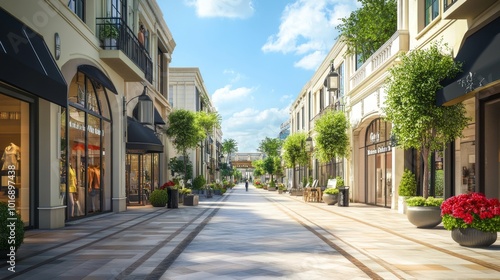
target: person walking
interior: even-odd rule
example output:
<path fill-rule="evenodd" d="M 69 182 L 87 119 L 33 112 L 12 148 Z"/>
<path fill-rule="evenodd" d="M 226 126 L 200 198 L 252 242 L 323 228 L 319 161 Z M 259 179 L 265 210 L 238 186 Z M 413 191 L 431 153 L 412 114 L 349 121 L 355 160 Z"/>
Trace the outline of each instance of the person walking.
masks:
<path fill-rule="evenodd" d="M 245 188 L 247 192 L 248 190 L 248 178 L 245 182 Z"/>

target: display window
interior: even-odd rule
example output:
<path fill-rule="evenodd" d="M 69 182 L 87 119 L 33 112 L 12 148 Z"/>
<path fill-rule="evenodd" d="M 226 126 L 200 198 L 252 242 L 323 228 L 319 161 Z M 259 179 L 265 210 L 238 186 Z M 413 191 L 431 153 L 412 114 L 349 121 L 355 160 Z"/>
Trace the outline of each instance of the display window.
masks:
<path fill-rule="evenodd" d="M 63 169 L 61 178 L 66 178 L 66 188 L 62 195 L 67 206 L 69 219 L 87 215 L 111 210 L 111 179 L 107 171 L 111 163 L 109 153 L 111 145 L 111 131 L 110 108 L 105 89 L 99 84 L 82 73 L 78 72 L 70 85 L 68 113 L 62 115 L 61 123 L 68 124 L 61 126 L 61 130 L 67 130 L 67 137 L 61 140 L 66 144 L 67 149 L 62 149 L 63 154 L 67 152 L 67 156 L 61 157 Z M 65 131 L 61 131 L 61 136 L 66 135 Z"/>
<path fill-rule="evenodd" d="M 0 140 L 1 160 L 0 181 L 1 185 L 0 196 L 0 201 L 8 204 L 11 208 L 15 207 L 16 211 L 20 214 L 22 219 L 26 226 L 31 225 L 31 219 L 30 214 L 32 210 L 30 202 L 30 182 L 29 178 L 30 170 L 30 110 L 30 103 L 21 100 L 2 93 L 0 88 Z"/>
<path fill-rule="evenodd" d="M 391 123 L 386 122 L 381 119 L 376 119 L 368 126 L 365 140 L 366 160 L 366 166 L 365 170 L 366 174 L 366 182 L 367 203 L 387 207 L 391 207 L 392 173 L 392 145 L 390 136 L 392 127 Z"/>

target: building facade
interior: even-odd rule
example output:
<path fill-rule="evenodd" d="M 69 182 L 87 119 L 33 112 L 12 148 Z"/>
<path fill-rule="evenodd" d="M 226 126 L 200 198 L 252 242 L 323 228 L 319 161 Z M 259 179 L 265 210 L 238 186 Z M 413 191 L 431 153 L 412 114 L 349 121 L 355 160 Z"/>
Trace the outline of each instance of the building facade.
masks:
<path fill-rule="evenodd" d="M 168 77 L 168 63 L 175 44 L 155 1 L 129 1 L 123 0 L 95 1 L 52 1 L 33 1 L 28 5 L 21 2 L 3 1 L 0 8 L 2 27 L 0 40 L 4 47 L 1 57 L 11 62 L 0 65 L 0 113 L 2 111 L 0 141 L 5 147 L 3 160 L 2 186 L 10 184 L 7 179 L 11 175 L 15 193 L 14 202 L 26 226 L 36 228 L 52 228 L 63 227 L 66 221 L 105 212 L 126 210 L 128 199 L 126 174 L 128 157 L 131 151 L 146 154 L 152 146 L 155 153 L 164 153 L 163 139 L 154 135 L 154 123 L 148 128 L 146 124 L 140 124 L 136 134 L 132 138 L 128 120 L 137 121 L 133 116 L 133 103 L 126 103 L 146 89 L 161 118 L 165 118 L 169 107 L 164 80 Z M 140 43 L 137 36 L 140 22 L 149 28 L 145 43 Z M 159 178 L 163 177 L 161 164 L 155 174 Z M 2 197 L 3 202 L 10 197 Z"/>
<path fill-rule="evenodd" d="M 472 121 L 463 132 L 463 137 L 457 139 L 442 151 L 432 156 L 431 181 L 428 187 L 433 195 L 446 197 L 470 191 L 484 192 L 488 197 L 500 197 L 499 152 L 496 120 L 499 72 L 498 53 L 494 50 L 499 44 L 500 3 L 496 1 L 486 1 L 479 3 L 468 0 L 418 1 L 399 0 L 397 30 L 392 37 L 360 66 L 353 56 L 344 56 L 345 49 L 340 41 L 335 44 L 316 72 L 303 88 L 291 108 L 291 133 L 303 131 L 314 137 L 314 120 L 320 117 L 325 110 L 343 110 L 349 120 L 350 154 L 346 159 L 334 159 L 328 164 L 320 164 L 312 157 L 307 172 L 298 167 L 288 172 L 297 172 L 298 184 L 306 176 L 311 176 L 325 186 L 327 177 L 341 176 L 350 187 L 350 197 L 352 201 L 396 209 L 398 205 L 397 189 L 405 167 L 415 172 L 418 163 L 416 151 L 405 151 L 397 147 L 391 133 L 392 125 L 384 120 L 383 109 L 385 98 L 385 80 L 388 76 L 388 69 L 397 62 L 397 57 L 400 53 L 427 47 L 434 42 L 440 41 L 450 46 L 455 60 L 463 62 L 463 73 L 448 81 L 443 81 L 444 88 L 436 93 L 437 105 L 444 106 L 463 102 Z M 339 76 L 338 89 L 330 93 L 326 87 L 325 78 L 331 70 L 331 64 Z"/>
<path fill-rule="evenodd" d="M 209 94 L 205 87 L 204 82 L 199 69 L 195 67 L 171 67 L 169 70 L 170 77 L 169 82 L 169 102 L 173 109 L 183 109 L 194 112 L 198 112 L 203 111 L 209 113 L 218 113 L 212 103 Z M 200 175 L 206 178 L 207 183 L 211 183 L 220 180 L 219 164 L 221 159 L 222 151 L 222 132 L 220 128 L 214 128 L 205 140 L 194 150 L 188 152 L 190 162 L 193 163 L 193 178 Z M 169 156 L 172 158 L 178 156 L 177 152 L 172 147 L 172 152 Z"/>

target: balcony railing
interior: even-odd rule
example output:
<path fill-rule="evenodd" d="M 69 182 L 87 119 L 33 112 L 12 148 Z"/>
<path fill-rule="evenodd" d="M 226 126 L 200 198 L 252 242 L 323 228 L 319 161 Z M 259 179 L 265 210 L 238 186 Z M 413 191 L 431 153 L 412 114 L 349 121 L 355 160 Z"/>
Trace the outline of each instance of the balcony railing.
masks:
<path fill-rule="evenodd" d="M 390 60 L 395 58 L 400 51 L 408 51 L 408 32 L 398 31 L 371 56 L 354 74 L 351 78 L 350 82 L 351 84 L 351 88 L 354 88 L 359 85 L 365 80 L 384 66 Z"/>
<path fill-rule="evenodd" d="M 114 50 L 120 50 L 138 67 L 144 72 L 145 78 L 147 80 L 151 83 L 153 79 L 152 69 L 152 61 L 147 50 L 140 44 L 138 39 L 134 33 L 121 18 L 96 18 L 96 23 L 97 33 L 101 41 L 101 45 L 103 49 Z"/>

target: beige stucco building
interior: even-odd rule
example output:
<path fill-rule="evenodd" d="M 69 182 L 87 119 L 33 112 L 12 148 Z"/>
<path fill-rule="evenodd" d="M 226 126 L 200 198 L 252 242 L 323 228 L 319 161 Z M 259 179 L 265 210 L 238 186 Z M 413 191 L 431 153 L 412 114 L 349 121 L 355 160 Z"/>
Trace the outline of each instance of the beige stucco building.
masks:
<path fill-rule="evenodd" d="M 500 1 L 449 0 L 439 1 L 418 1 L 397 0 L 397 30 L 392 37 L 361 65 L 357 65 L 353 56 L 344 56 L 344 46 L 339 41 L 335 44 L 316 72 L 303 88 L 291 108 L 291 132 L 304 131 L 314 137 L 314 121 L 326 110 L 343 110 L 351 124 L 349 129 L 351 154 L 347 159 L 337 159 L 322 165 L 312 157 L 308 172 L 301 172 L 297 167 L 298 177 L 311 176 L 324 186 L 328 177 L 341 176 L 350 187 L 350 199 L 354 201 L 398 209 L 397 190 L 404 168 L 415 171 L 416 151 L 404 151 L 397 147 L 391 136 L 391 124 L 383 120 L 383 108 L 386 95 L 384 85 L 389 69 L 397 60 L 398 53 L 426 47 L 437 40 L 449 45 L 456 60 L 463 62 L 463 72 L 449 81 L 443 81 L 444 89 L 436 93 L 437 105 L 444 106 L 463 101 L 472 120 L 463 133 L 463 137 L 448 145 L 442 153 L 433 154 L 431 193 L 446 197 L 470 191 L 480 191 L 491 197 L 500 197 L 499 157 L 500 149 L 497 133 L 498 129 L 497 114 L 500 73 L 500 55 L 495 49 L 500 46 L 499 25 Z M 329 94 L 324 80 L 330 71 L 330 63 L 339 75 L 339 89 Z"/>
<path fill-rule="evenodd" d="M 37 228 L 62 228 L 68 220 L 113 211 L 125 211 L 132 200 L 140 202 L 147 188 L 153 188 L 166 178 L 166 165 L 162 163 L 167 150 L 166 137 L 157 132 L 170 110 L 167 97 L 168 83 L 168 66 L 176 44 L 164 20 L 156 1 L 109 0 L 105 1 L 80 1 L 41 0 L 37 1 L 3 1 L 0 8 L 2 27 L 0 41 L 2 45 L 0 73 L 0 145 L 6 149 L 2 174 L 2 187 L 7 187 L 6 176 L 14 174 L 15 197 L 1 196 L 2 201 L 12 200 L 21 214 L 26 226 Z M 140 110 L 133 116 L 139 98 L 134 98 L 144 92 L 153 103 L 156 110 Z M 154 112 L 155 119 L 150 124 L 140 123 L 141 114 L 150 116 Z M 141 23 L 145 28 L 145 42 L 140 42 L 137 37 Z M 9 152 L 16 147 L 17 153 Z"/>

